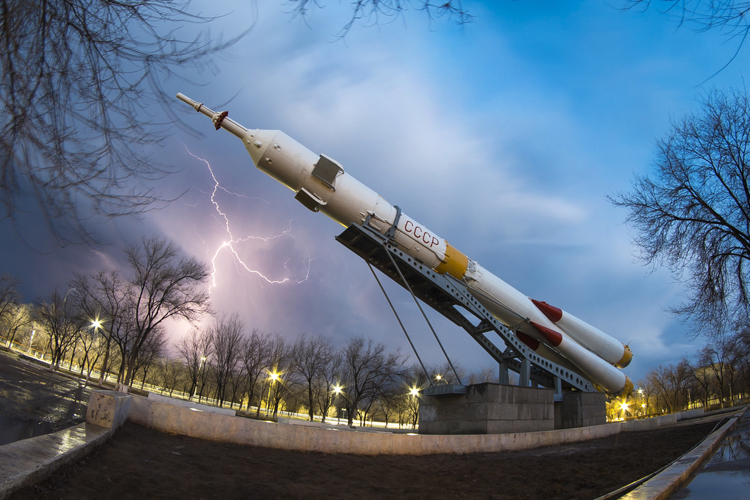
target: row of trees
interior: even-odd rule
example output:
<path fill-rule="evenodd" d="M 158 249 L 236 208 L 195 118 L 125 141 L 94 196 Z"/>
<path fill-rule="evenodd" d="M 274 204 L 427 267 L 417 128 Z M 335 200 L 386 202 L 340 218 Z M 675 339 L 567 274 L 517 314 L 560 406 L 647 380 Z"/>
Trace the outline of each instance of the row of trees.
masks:
<path fill-rule="evenodd" d="M 17 280 L 7 276 L 0 277 L 0 326 L 9 344 L 34 345 L 51 357 L 50 370 L 76 367 L 87 380 L 98 370 L 100 387 L 107 373 L 116 373 L 118 386 L 152 383 L 170 394 L 177 390 L 200 400 L 207 396 L 221 405 L 228 403 L 249 410 L 252 405 L 258 417 L 262 407 L 275 417 L 280 409 L 305 412 L 311 418 L 344 412 L 350 426 L 357 417 L 362 423 L 372 419 L 417 424 L 418 401 L 409 390 L 428 385 L 427 374 L 407 364 L 408 357 L 399 352 L 388 352 L 383 344 L 361 337 L 353 338 L 337 349 L 330 338 L 304 335 L 292 343 L 283 336 L 253 330 L 249 333 L 238 315 L 219 315 L 212 325 L 201 330 L 193 329 L 169 350 L 163 323 L 170 318 L 184 318 L 195 324 L 209 309 L 209 299 L 206 288 L 207 268 L 193 259 L 184 258 L 175 245 L 163 239 L 151 238 L 125 249 L 129 267 L 127 277 L 112 269 L 98 270 L 86 275 L 76 275 L 64 293 L 59 289 L 32 304 L 21 304 Z M 459 373 L 470 383 L 498 380 L 496 370 L 488 368 L 468 376 L 459 367 Z M 446 367 L 434 367 L 431 377 L 442 383 L 453 382 L 453 373 Z"/>
<path fill-rule="evenodd" d="M 639 384 L 647 413 L 674 412 L 697 406 L 707 408 L 715 405 L 730 406 L 737 400 L 750 397 L 750 332 L 744 331 L 729 337 L 722 337 L 702 348 L 692 358 L 685 357 L 675 365 L 660 366 L 651 370 Z"/>
<path fill-rule="evenodd" d="M 364 423 L 378 411 L 387 423 L 397 412 L 402 418 L 406 413 L 408 385 L 420 383 L 412 368 L 406 365 L 408 357 L 398 352 L 388 352 L 383 344 L 361 337 L 350 338 L 340 349 L 335 348 L 330 338 L 303 335 L 293 342 L 278 334 L 268 334 L 254 330 L 245 336 L 243 322 L 234 314 L 229 317 L 219 317 L 214 326 L 203 330 L 194 330 L 177 344 L 177 351 L 184 369 L 185 387 L 188 393 L 201 398 L 205 392 L 222 405 L 226 402 L 243 406 L 249 411 L 251 406 L 255 406 L 255 415 L 259 415 L 263 406 L 276 417 L 279 410 L 295 411 L 304 410 L 311 421 L 315 415 L 321 415 L 323 420 L 332 412 L 335 403 L 345 410 L 350 426 L 357 417 Z"/>
<path fill-rule="evenodd" d="M 416 391 L 430 384 L 426 375 L 418 365 L 409 365 L 407 356 L 398 351 L 389 352 L 383 344 L 361 336 L 350 339 L 338 349 L 330 338 L 317 335 L 302 335 L 293 342 L 278 334 L 270 334 L 254 330 L 245 335 L 245 326 L 237 315 L 218 317 L 214 326 L 201 330 L 193 330 L 176 344 L 177 362 L 164 357 L 157 362 L 159 369 L 153 372 L 150 382 L 171 393 L 180 384 L 184 393 L 201 401 L 204 394 L 223 406 L 225 402 L 250 412 L 252 406 L 257 418 L 263 410 L 275 418 L 280 410 L 306 413 L 311 421 L 318 414 L 324 423 L 328 415 L 346 416 L 349 426 L 357 419 L 363 424 L 370 420 L 416 425 L 419 405 Z M 454 383 L 455 377 L 446 365 L 432 368 L 428 372 L 433 383 Z M 470 383 L 497 381 L 497 371 L 488 367 L 465 378 Z M 464 377 L 463 369 L 458 367 L 459 374 Z"/>
<path fill-rule="evenodd" d="M 194 323 L 210 310 L 206 283 L 209 273 L 208 267 L 195 259 L 186 257 L 175 244 L 163 238 L 145 238 L 139 244 L 128 246 L 125 251 L 128 264 L 128 276 L 122 276 L 117 270 L 103 269 L 84 275 L 76 275 L 64 293 L 59 288 L 31 305 L 21 304 L 17 280 L 6 276 L 0 280 L 0 323 L 4 324 L 10 346 L 19 333 L 32 327 L 32 336 L 38 329 L 44 337 L 45 351 L 51 355 L 51 370 L 58 369 L 63 359 L 69 357 L 72 361 L 80 345 L 84 353 L 84 361 L 80 366 L 87 366 L 90 373 L 96 363 L 102 358 L 102 372 L 110 371 L 111 361 L 115 357 L 119 360 L 118 383 L 130 385 L 136 372 L 151 358 L 157 357 L 164 349 L 164 323 L 171 319 L 182 318 Z"/>

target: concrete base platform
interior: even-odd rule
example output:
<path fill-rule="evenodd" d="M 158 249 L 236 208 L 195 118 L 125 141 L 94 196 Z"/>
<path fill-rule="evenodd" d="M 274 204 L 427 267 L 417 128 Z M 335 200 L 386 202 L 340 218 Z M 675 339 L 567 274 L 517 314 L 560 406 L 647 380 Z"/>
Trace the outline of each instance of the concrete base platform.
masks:
<path fill-rule="evenodd" d="M 488 383 L 467 386 L 465 395 L 452 394 L 437 396 L 425 396 L 420 404 L 419 417 L 419 434 L 501 434 L 545 431 L 554 430 L 554 401 L 553 390 Z"/>
<path fill-rule="evenodd" d="M 567 429 L 591 426 L 596 425 L 602 425 L 606 423 L 606 395 L 602 393 L 571 392 L 563 394 L 562 402 L 555 402 L 555 429 Z"/>

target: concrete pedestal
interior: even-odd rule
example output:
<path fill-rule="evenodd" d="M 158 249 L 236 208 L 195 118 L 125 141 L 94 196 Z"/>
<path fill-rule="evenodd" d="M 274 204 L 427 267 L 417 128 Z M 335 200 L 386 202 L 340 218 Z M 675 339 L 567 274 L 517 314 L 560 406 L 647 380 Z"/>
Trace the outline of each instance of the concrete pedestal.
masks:
<path fill-rule="evenodd" d="M 91 394 L 86 416 L 86 422 L 106 428 L 114 430 L 123 425 L 129 414 L 132 397 L 117 391 L 103 390 L 94 390 Z"/>
<path fill-rule="evenodd" d="M 554 390 L 487 383 L 467 386 L 466 395 L 424 396 L 420 404 L 419 417 L 419 434 L 500 434 L 554 430 Z"/>
<path fill-rule="evenodd" d="M 564 429 L 584 427 L 596 425 L 601 425 L 606 423 L 606 395 L 602 393 L 572 392 L 564 394 L 562 402 L 555 403 L 555 429 Z"/>

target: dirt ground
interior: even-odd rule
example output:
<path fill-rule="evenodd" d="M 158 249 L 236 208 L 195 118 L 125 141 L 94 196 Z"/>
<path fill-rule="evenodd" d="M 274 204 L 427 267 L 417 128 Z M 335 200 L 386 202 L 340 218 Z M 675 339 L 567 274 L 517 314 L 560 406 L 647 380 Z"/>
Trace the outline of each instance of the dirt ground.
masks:
<path fill-rule="evenodd" d="M 230 499 L 321 499 L 340 498 L 375 499 L 388 498 L 411 499 L 592 499 L 640 478 L 675 459 L 707 435 L 716 423 L 700 424 L 659 431 L 621 434 L 603 439 L 572 445 L 514 452 L 460 455 L 406 456 L 360 456 L 294 452 L 213 442 L 162 433 L 128 422 L 109 442 L 79 462 L 65 466 L 46 481 L 18 492 L 10 499 L 93 499 L 106 498 L 129 499 L 159 498 Z"/>
<path fill-rule="evenodd" d="M 307 499 L 354 498 L 363 500 L 387 498 L 412 499 L 593 499 L 647 475 L 681 455 L 709 433 L 717 423 L 688 425 L 660 431 L 621 434 L 607 438 L 570 445 L 515 452 L 458 455 L 406 456 L 365 456 L 294 452 L 213 442 L 161 433 L 128 422 L 112 439 L 80 461 L 62 467 L 48 480 L 17 492 L 11 499 L 142 499 L 147 498 L 236 499 Z M 19 360 L 3 352 L 0 356 L 0 413 L 50 422 L 55 427 L 80 420 L 84 414 L 89 390 L 75 381 Z"/>

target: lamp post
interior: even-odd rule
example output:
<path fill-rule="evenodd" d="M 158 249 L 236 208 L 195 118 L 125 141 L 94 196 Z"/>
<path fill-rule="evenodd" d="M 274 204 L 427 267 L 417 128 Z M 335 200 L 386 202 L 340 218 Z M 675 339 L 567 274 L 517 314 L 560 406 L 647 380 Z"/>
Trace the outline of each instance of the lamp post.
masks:
<path fill-rule="evenodd" d="M 275 384 L 274 384 L 279 378 L 280 374 L 274 370 L 275 371 L 271 372 L 270 377 L 269 377 L 271 381 L 269 385 L 269 392 L 267 401 L 266 416 L 267 418 L 270 409 L 271 395 L 271 389 L 274 388 Z"/>
<path fill-rule="evenodd" d="M 334 388 L 334 398 L 333 400 L 335 406 L 336 402 L 342 390 L 342 387 L 338 385 L 337 384 Z M 337 416 L 337 425 L 340 425 L 340 410 L 337 406 L 336 410 Z"/>
<path fill-rule="evenodd" d="M 32 333 L 30 338 L 28 350 L 28 351 L 26 352 L 31 353 L 33 340 L 34 339 L 35 331 L 36 330 L 32 330 Z"/>
<path fill-rule="evenodd" d="M 193 393 L 191 397 L 192 400 L 195 396 L 197 391 L 198 381 L 198 377 L 200 376 L 202 367 L 204 366 L 206 360 L 206 356 L 202 356 L 199 365 L 198 369 L 196 373 L 197 377 L 196 376 L 196 381 Z"/>

